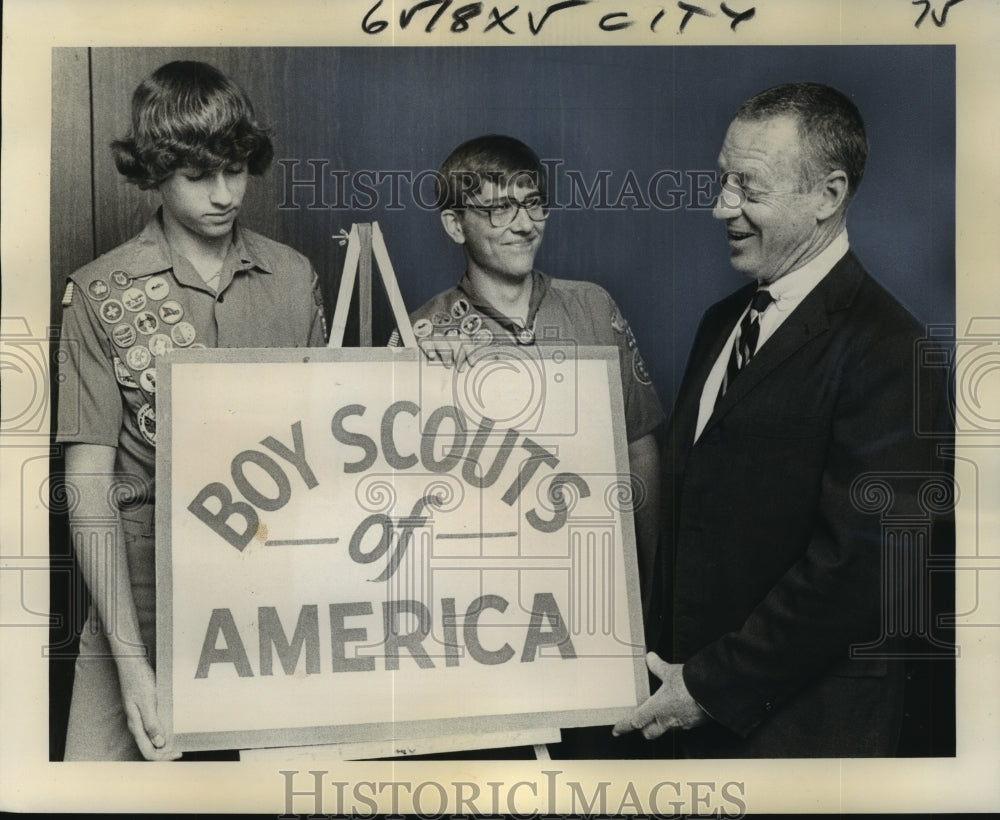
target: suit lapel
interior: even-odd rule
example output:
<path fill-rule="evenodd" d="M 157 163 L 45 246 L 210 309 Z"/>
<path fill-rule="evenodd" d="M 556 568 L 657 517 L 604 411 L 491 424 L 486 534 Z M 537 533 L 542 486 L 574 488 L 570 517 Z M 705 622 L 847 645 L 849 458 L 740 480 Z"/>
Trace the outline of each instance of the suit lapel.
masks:
<path fill-rule="evenodd" d="M 849 252 L 792 312 L 740 373 L 726 393 L 717 403 L 705 427 L 706 432 L 730 411 L 793 354 L 809 341 L 826 332 L 830 323 L 830 314 L 848 307 L 852 301 L 863 276 L 863 270 L 854 255 Z M 709 360 L 699 383 L 703 385 L 708 373 L 717 356 Z M 733 322 L 723 333 L 724 338 L 736 321 L 733 317 Z"/>
<path fill-rule="evenodd" d="M 751 297 L 757 285 L 750 285 L 739 290 L 714 305 L 707 311 L 694 341 L 684 379 L 679 389 L 671 426 L 675 437 L 675 446 L 684 451 L 693 444 L 703 386 L 714 364 L 720 355 L 737 320 Z"/>

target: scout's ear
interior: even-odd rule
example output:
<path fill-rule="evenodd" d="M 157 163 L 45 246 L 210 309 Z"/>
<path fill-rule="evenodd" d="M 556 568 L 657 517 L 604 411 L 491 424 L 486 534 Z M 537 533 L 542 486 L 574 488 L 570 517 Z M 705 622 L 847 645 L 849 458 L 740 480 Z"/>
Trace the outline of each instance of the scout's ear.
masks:
<path fill-rule="evenodd" d="M 448 208 L 441 212 L 441 222 L 446 232 L 452 240 L 458 244 L 465 244 L 465 240 L 462 217 L 456 210 Z"/>

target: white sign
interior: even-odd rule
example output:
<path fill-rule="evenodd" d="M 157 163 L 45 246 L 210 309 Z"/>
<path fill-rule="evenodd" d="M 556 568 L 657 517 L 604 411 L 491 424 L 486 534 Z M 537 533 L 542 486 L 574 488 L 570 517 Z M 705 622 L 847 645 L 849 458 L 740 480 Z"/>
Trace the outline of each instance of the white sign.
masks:
<path fill-rule="evenodd" d="M 612 723 L 648 695 L 617 352 L 612 349 L 540 344 L 529 348 L 492 348 L 489 357 L 460 373 L 426 361 L 416 350 L 201 350 L 172 354 L 160 360 L 157 481 L 158 695 L 178 748 L 186 750 L 346 742 L 535 727 L 564 727 Z"/>

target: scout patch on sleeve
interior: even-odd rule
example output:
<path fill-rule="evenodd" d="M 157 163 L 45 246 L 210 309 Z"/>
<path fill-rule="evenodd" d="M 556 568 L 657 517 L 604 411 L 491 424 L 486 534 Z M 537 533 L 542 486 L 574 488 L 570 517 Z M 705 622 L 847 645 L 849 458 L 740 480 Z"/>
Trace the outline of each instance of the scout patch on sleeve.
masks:
<path fill-rule="evenodd" d="M 145 440 L 150 444 L 155 446 L 156 442 L 156 428 L 155 411 L 149 403 L 146 403 L 137 411 L 136 420 L 139 431 Z"/>
<path fill-rule="evenodd" d="M 63 308 L 71 305 L 75 289 L 74 281 L 68 281 L 61 304 Z"/>
<path fill-rule="evenodd" d="M 616 333 L 625 336 L 628 350 L 637 350 L 637 343 L 633 332 L 629 324 L 616 306 L 612 306 L 611 326 Z"/>
<path fill-rule="evenodd" d="M 650 385 L 652 381 L 638 348 L 633 351 L 633 372 L 637 380 L 644 385 Z"/>
<path fill-rule="evenodd" d="M 611 326 L 615 332 L 625 336 L 626 343 L 628 350 L 632 352 L 632 370 L 637 381 L 644 385 L 651 385 L 651 378 L 638 349 L 637 341 L 632 328 L 615 305 L 612 309 Z"/>

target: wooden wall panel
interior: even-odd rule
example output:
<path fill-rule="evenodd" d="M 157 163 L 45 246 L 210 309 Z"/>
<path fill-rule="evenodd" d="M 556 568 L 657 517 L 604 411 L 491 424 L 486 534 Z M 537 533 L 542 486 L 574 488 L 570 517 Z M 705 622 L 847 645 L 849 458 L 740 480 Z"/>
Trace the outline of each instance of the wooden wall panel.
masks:
<path fill-rule="evenodd" d="M 87 48 L 59 48 L 52 52 L 52 111 L 50 213 L 51 316 L 54 326 L 61 322 L 61 302 L 68 274 L 95 257 L 92 202 L 89 61 Z"/>
<path fill-rule="evenodd" d="M 60 48 L 52 50 L 52 112 L 50 190 L 50 314 L 52 327 L 60 327 L 62 318 L 61 303 L 68 275 L 93 259 L 95 252 L 93 223 L 91 174 L 92 164 L 89 69 L 89 56 L 87 48 Z M 53 512 L 49 517 L 50 555 L 56 570 L 50 574 L 50 597 L 53 619 L 49 634 L 50 659 L 49 674 L 49 751 L 51 760 L 62 760 L 73 679 L 77 634 L 86 611 L 88 597 L 79 593 L 84 586 L 65 570 L 74 564 L 66 517 Z M 50 371 L 51 420 L 54 428 L 59 396 L 57 377 L 59 367 L 53 366 Z M 49 470 L 55 476 L 64 470 L 61 448 L 54 448 Z"/>

